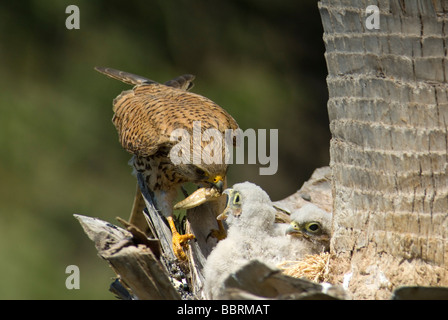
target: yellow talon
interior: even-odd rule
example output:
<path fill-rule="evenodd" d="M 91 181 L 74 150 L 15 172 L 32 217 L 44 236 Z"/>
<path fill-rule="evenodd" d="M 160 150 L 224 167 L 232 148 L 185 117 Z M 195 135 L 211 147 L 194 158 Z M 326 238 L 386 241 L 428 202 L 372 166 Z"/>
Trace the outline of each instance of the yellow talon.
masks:
<path fill-rule="evenodd" d="M 224 227 L 222 220 L 217 220 L 218 225 L 219 229 L 217 230 L 215 229 L 211 230 L 211 231 L 207 237 L 207 238 L 211 236 L 211 237 L 215 238 L 219 241 L 225 239 L 227 235 L 227 233 Z"/>
<path fill-rule="evenodd" d="M 187 260 L 187 256 L 185 253 L 184 248 L 188 243 L 188 241 L 195 238 L 193 234 L 189 234 L 181 235 L 178 232 L 176 228 L 172 217 L 171 216 L 167 218 L 170 228 L 172 232 L 172 245 L 174 253 L 177 258 L 182 261 Z"/>

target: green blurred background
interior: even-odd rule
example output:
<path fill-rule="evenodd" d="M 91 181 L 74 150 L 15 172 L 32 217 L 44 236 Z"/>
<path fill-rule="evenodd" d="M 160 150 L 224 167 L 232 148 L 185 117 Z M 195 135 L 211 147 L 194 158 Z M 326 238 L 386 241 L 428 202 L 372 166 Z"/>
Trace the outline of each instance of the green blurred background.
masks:
<path fill-rule="evenodd" d="M 298 1 L 236 0 L 218 1 L 193 0 L 110 1 L 22 0 L 0 2 L 0 249 L 0 299 L 114 299 L 108 288 L 114 273 L 98 256 L 92 244 L 73 217 L 75 213 L 97 217 L 115 223 L 115 216 L 127 218 L 132 204 L 135 182 L 127 162 L 130 157 L 121 147 L 112 123 L 112 99 L 128 86 L 95 72 L 93 66 L 107 66 L 138 74 L 162 82 L 184 73 L 196 74 L 194 91 L 208 97 L 229 111 L 243 128 L 279 129 L 279 169 L 274 176 L 258 176 L 259 165 L 233 165 L 229 173 L 229 184 L 248 180 L 257 183 L 267 191 L 273 200 L 279 200 L 295 192 L 316 168 L 328 164 L 330 134 L 328 129 L 326 75 L 321 23 L 316 0 Z M 66 290 L 65 267 L 74 264 L 80 268 L 80 290 Z M 80 8 L 80 30 L 67 30 L 65 8 L 72 3 Z"/>

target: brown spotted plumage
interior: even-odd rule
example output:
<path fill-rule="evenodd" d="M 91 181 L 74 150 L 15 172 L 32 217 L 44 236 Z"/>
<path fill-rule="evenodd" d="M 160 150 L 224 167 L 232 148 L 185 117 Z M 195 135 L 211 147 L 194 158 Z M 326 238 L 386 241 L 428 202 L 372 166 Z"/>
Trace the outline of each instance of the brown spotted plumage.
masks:
<path fill-rule="evenodd" d="M 156 206 L 168 220 L 173 234 L 173 248 L 176 255 L 182 259 L 186 259 L 182 247 L 186 239 L 191 239 L 191 235 L 180 236 L 174 226 L 172 215 L 173 211 L 173 201 L 176 197 L 178 188 L 184 183 L 192 182 L 202 186 L 215 186 L 222 191 L 225 186 L 225 179 L 227 168 L 223 157 L 221 163 L 185 163 L 173 164 L 170 157 L 170 150 L 178 142 L 169 140 L 174 129 L 184 129 L 193 140 L 193 121 L 200 121 L 202 134 L 206 129 L 216 129 L 224 135 L 225 129 L 238 129 L 236 121 L 223 109 L 208 98 L 186 91 L 191 88 L 194 75 L 184 75 L 161 84 L 143 77 L 114 69 L 97 67 L 96 70 L 108 76 L 126 83 L 134 85 L 133 89 L 124 91 L 114 99 L 113 104 L 114 115 L 112 120 L 118 132 L 120 142 L 124 149 L 133 155 L 131 162 L 136 170 L 143 174 L 148 187 L 154 194 L 154 202 Z M 202 141 L 202 149 L 213 141 Z M 142 221 L 141 212 L 133 212 L 133 215 L 140 215 L 137 220 Z M 140 205 L 135 202 L 134 209 L 141 209 Z M 192 145 L 191 154 L 195 152 Z M 141 197 L 138 189 L 137 196 Z"/>

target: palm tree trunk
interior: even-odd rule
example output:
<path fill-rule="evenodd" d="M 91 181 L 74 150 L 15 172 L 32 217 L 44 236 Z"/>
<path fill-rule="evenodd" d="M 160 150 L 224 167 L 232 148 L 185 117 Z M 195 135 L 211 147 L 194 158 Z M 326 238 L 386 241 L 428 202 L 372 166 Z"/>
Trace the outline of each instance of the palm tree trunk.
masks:
<path fill-rule="evenodd" d="M 329 91 L 328 109 L 332 136 L 330 151 L 333 183 L 334 215 L 331 250 L 334 255 L 332 263 L 336 281 L 344 282 L 354 299 L 389 299 L 391 290 L 401 285 L 448 286 L 448 280 L 448 83 L 447 37 L 448 31 L 448 1 L 422 1 L 377 0 L 379 11 L 379 29 L 366 27 L 366 21 L 373 13 L 366 13 L 367 4 L 363 1 L 321 0 L 319 5 L 324 31 L 328 72 L 327 82 Z"/>

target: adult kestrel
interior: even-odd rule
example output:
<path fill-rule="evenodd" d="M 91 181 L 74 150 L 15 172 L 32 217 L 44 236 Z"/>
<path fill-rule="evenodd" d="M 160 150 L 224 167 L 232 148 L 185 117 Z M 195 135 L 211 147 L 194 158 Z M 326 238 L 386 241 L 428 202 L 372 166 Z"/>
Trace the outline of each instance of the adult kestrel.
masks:
<path fill-rule="evenodd" d="M 117 130 L 121 144 L 133 156 L 130 162 L 138 173 L 142 174 L 149 190 L 153 193 L 155 207 L 166 217 L 172 232 L 173 251 L 178 258 L 182 260 L 186 259 L 186 255 L 183 249 L 188 240 L 195 237 L 190 234 L 180 235 L 175 226 L 173 219 L 173 202 L 177 194 L 178 189 L 186 182 L 192 182 L 202 187 L 213 188 L 214 192 L 220 194 L 225 186 L 227 169 L 223 151 L 221 161 L 210 162 L 206 160 L 186 162 L 172 161 L 170 151 L 176 143 L 171 136 L 174 130 L 181 129 L 191 137 L 191 155 L 197 155 L 198 151 L 194 144 L 193 137 L 193 130 L 194 122 L 200 121 L 200 129 L 203 134 L 209 129 L 217 129 L 223 136 L 227 129 L 238 130 L 238 125 L 229 113 L 208 98 L 187 91 L 193 84 L 194 76 L 187 74 L 161 84 L 143 77 L 129 73 L 109 68 L 95 67 L 96 70 L 110 77 L 135 86 L 130 90 L 124 91 L 114 99 L 113 104 L 114 115 L 112 120 Z M 218 141 L 202 139 L 200 151 L 211 144 Z"/>

